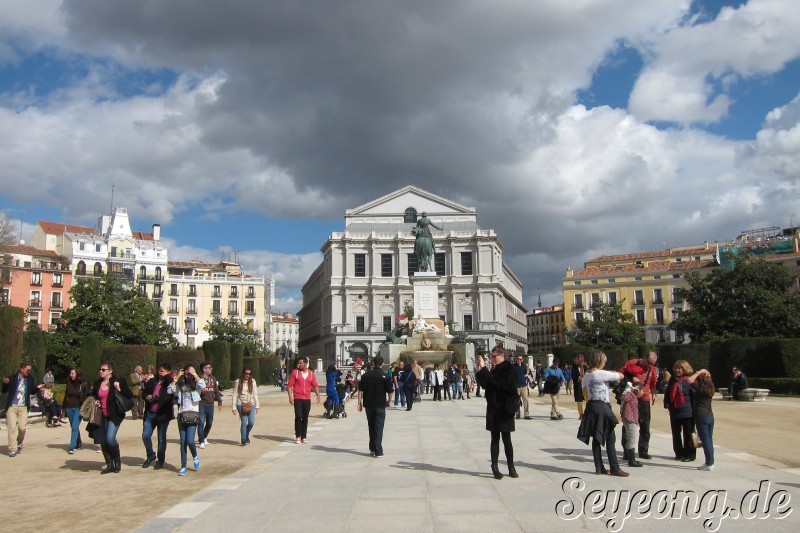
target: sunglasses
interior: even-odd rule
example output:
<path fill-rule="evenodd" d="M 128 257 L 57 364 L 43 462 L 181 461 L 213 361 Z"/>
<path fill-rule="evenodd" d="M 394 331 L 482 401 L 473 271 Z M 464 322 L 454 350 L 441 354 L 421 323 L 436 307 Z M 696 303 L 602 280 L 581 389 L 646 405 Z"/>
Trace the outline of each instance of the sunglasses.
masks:
<path fill-rule="evenodd" d="M 251 375 L 251 372 L 244 372 L 244 375 Z"/>
<path fill-rule="evenodd" d="M 101 367 L 100 366 L 99 371 L 107 371 L 110 370 L 106 367 Z"/>

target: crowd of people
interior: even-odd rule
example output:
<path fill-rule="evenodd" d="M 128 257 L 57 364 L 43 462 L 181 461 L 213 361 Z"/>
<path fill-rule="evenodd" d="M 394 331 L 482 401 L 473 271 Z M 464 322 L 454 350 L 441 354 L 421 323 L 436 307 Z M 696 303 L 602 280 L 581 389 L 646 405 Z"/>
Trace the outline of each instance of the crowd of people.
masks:
<path fill-rule="evenodd" d="M 366 411 L 370 435 L 369 450 L 376 458 L 383 455 L 382 436 L 387 407 L 411 409 L 425 395 L 432 394 L 431 401 L 456 400 L 486 397 L 486 428 L 490 433 L 490 455 L 492 475 L 499 480 L 499 442 L 503 442 L 509 477 L 518 477 L 511 438 L 516 419 L 530 419 L 529 390 L 550 396 L 550 419 L 557 422 L 565 419 L 559 409 L 560 390 L 573 395 L 579 415 L 578 439 L 591 446 L 596 473 L 625 477 L 616 450 L 616 426 L 622 422 L 622 460 L 636 469 L 652 458 L 649 453 L 651 408 L 661 394 L 669 416 L 675 460 L 689 463 L 696 460 L 696 448 L 703 448 L 705 461 L 700 470 L 714 469 L 712 398 L 716 392 L 708 369 L 695 372 L 686 360 L 676 360 L 671 370 L 658 368 L 658 355 L 651 351 L 646 357 L 630 359 L 619 370 L 608 370 L 606 353 L 576 354 L 571 364 L 562 365 L 556 357 L 546 367 L 537 362 L 530 368 L 523 354 L 509 356 L 500 344 L 485 357 L 476 357 L 474 375 L 467 364 L 423 368 L 416 360 L 392 362 L 384 372 L 382 358 L 376 356 L 370 364 L 344 375 L 333 363 L 326 371 L 326 412 L 335 412 L 358 393 L 358 411 Z M 49 426 L 70 422 L 69 455 L 83 447 L 81 424 L 87 420 L 86 433 L 106 459 L 102 474 L 121 472 L 121 460 L 117 432 L 128 414 L 143 421 L 144 467 L 165 468 L 168 427 L 176 417 L 180 442 L 180 476 L 187 475 L 190 456 L 194 471 L 200 468 L 199 450 L 208 446 L 215 410 L 222 410 L 222 394 L 210 362 L 201 363 L 199 375 L 192 364 L 174 372 L 169 363 L 143 369 L 138 365 L 127 379 L 116 377 L 112 362 L 101 363 L 96 381 L 87 380 L 79 367 L 71 369 L 60 405 L 53 396 L 53 377 L 49 369 L 41 383 L 35 383 L 29 362 L 21 364 L 19 371 L 3 379 L 2 392 L 9 392 L 6 402 L 9 457 L 22 453 L 31 396 L 38 396 Z M 312 394 L 321 402 L 319 383 L 305 356 L 298 358 L 294 369 L 275 374 L 295 411 L 295 444 L 307 443 Z M 231 412 L 240 418 L 240 445 L 248 446 L 260 404 L 252 369 L 246 366 L 232 387 Z M 732 391 L 746 387 L 746 378 L 739 368 L 733 368 Z M 601 451 L 605 446 L 609 469 L 605 468 Z M 612 406 L 612 398 L 619 406 L 619 420 Z M 151 439 L 157 433 L 156 450 Z"/>

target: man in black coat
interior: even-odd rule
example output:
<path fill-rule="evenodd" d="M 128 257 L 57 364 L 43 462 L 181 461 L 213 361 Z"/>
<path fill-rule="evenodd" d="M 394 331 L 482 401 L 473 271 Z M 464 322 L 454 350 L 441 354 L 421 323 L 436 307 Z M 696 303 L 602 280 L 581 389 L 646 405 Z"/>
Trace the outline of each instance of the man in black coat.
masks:
<path fill-rule="evenodd" d="M 377 458 L 384 455 L 382 445 L 382 440 L 386 411 L 392 398 L 393 383 L 382 369 L 384 359 L 377 355 L 374 359 L 374 367 L 361 376 L 358 387 L 358 402 L 357 409 L 360 413 L 363 409 L 366 413 L 369 431 L 369 449 L 373 456 Z"/>
<path fill-rule="evenodd" d="M 503 477 L 498 468 L 499 448 L 499 442 L 502 437 L 510 477 L 514 478 L 518 477 L 513 461 L 513 446 L 510 433 L 515 430 L 515 424 L 514 417 L 519 405 L 519 397 L 516 385 L 516 373 L 512 364 L 506 360 L 505 353 L 500 343 L 490 352 L 491 372 L 484 364 L 483 358 L 479 356 L 476 363 L 477 370 L 476 379 L 485 390 L 485 395 L 487 403 L 486 420 L 486 430 L 491 431 L 491 441 L 490 448 L 492 473 L 497 480 Z"/>
<path fill-rule="evenodd" d="M 2 379 L 2 393 L 8 393 L 5 404 L 6 419 L 8 430 L 8 442 L 9 456 L 14 457 L 22 451 L 27 426 L 28 412 L 30 408 L 30 396 L 38 393 L 39 389 L 45 387 L 44 383 L 37 385 L 31 373 L 32 368 L 30 363 L 22 362 L 18 372 Z"/>

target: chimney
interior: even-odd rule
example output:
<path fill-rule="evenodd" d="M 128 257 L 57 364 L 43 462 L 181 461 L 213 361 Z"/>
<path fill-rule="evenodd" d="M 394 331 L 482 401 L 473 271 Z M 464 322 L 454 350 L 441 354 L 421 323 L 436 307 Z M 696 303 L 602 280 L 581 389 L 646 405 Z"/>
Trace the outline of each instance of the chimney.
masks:
<path fill-rule="evenodd" d="M 153 238 L 156 241 L 160 241 L 160 224 L 153 224 L 152 228 Z"/>

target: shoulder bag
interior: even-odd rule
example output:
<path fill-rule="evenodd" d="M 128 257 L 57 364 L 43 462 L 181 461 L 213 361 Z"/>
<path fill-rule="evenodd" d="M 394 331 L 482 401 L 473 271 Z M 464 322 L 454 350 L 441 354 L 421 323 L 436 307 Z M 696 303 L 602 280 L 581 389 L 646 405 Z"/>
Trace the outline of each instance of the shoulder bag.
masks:
<path fill-rule="evenodd" d="M 132 410 L 134 405 L 133 399 L 125 397 L 121 392 L 116 389 L 116 387 L 113 387 L 114 394 L 114 398 L 118 412 L 120 413 L 124 413 Z"/>
<path fill-rule="evenodd" d="M 185 426 L 194 426 L 198 425 L 199 421 L 199 412 L 191 411 L 185 411 L 180 414 L 180 419 L 181 423 Z"/>

